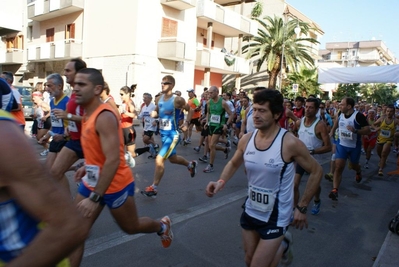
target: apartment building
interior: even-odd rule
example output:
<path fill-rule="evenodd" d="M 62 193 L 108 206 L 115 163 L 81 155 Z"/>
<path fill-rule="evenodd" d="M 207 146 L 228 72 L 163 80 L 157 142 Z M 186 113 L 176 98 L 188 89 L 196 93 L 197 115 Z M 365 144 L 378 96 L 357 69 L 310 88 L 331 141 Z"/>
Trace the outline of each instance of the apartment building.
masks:
<path fill-rule="evenodd" d="M 326 43 L 326 48 L 319 51 L 320 58 L 319 62 L 334 62 L 344 67 L 360 67 L 388 65 L 398 64 L 398 60 L 393 53 L 381 40 L 367 40 L 369 41 L 347 42 L 332 42 Z"/>
<path fill-rule="evenodd" d="M 320 49 L 319 54 L 318 67 L 325 68 L 348 67 L 361 67 L 378 66 L 399 64 L 399 62 L 391 50 L 387 47 L 383 41 L 379 40 L 366 40 L 368 41 L 349 42 L 351 41 L 343 42 L 329 42 L 325 44 L 325 49 Z M 331 100 L 333 92 L 337 89 L 339 84 L 322 84 L 321 88 L 325 93 L 325 97 L 329 97 Z"/>
<path fill-rule="evenodd" d="M 26 14 L 26 1 L 20 0 L 4 0 L 1 2 L 2 8 L 0 18 L 0 71 L 6 71 L 19 72 L 15 80 L 20 80 L 22 76 L 22 72 L 19 71 L 26 60 L 25 48 L 26 49 L 25 43 L 26 35 L 24 34 L 27 25 Z"/>
<path fill-rule="evenodd" d="M 308 23 L 312 29 L 309 32 L 306 36 L 301 32 L 297 37 L 306 38 L 312 38 L 319 40 L 325 33 L 317 23 L 284 0 L 257 0 L 262 3 L 263 9 L 262 13 L 259 17 L 260 19 L 266 16 L 274 17 L 274 16 L 283 18 L 285 22 L 292 20 L 296 20 Z M 257 86 L 268 86 L 268 77 L 265 64 L 257 73 L 256 66 L 256 58 L 250 60 L 251 65 L 250 68 L 250 74 L 231 76 L 225 77 L 224 81 L 231 87 L 235 84 L 242 89 L 251 89 Z M 255 5 L 257 1 L 253 1 L 241 6 L 232 6 L 231 8 L 236 12 L 238 12 L 243 15 L 249 17 L 251 16 L 251 12 Z M 319 44 L 312 44 L 306 43 L 309 47 L 310 45 L 309 52 L 316 63 L 318 58 Z M 226 38 L 226 49 L 235 51 L 238 50 L 236 38 Z M 287 76 L 284 69 L 281 77 L 285 78 Z M 280 74 L 277 83 L 280 84 Z M 237 78 L 241 82 L 237 84 Z"/>
<path fill-rule="evenodd" d="M 118 103 L 119 89 L 125 85 L 137 84 L 136 97 L 138 105 L 141 101 L 141 95 L 145 92 L 156 94 L 161 90 L 160 82 L 163 75 L 173 75 L 176 79 L 176 90 L 184 91 L 193 87 L 200 96 L 205 86 L 215 85 L 221 87 L 224 74 L 243 75 L 250 73 L 249 61 L 238 55 L 232 55 L 225 50 L 225 37 L 240 37 L 238 41 L 244 36 L 257 34 L 257 23 L 226 6 L 236 5 L 241 6 L 254 0 L 233 1 L 229 0 L 116 0 L 112 1 L 102 0 L 91 1 L 85 0 L 6 0 L 13 3 L 13 8 L 25 17 L 26 23 L 21 26 L 22 19 L 14 19 L 15 26 L 8 26 L 0 19 L 0 27 L 6 26 L 14 30 L 12 34 L 24 36 L 22 48 L 23 59 L 13 63 L 15 72 L 21 74 L 21 83 L 33 85 L 37 82 L 43 81 L 46 76 L 55 72 L 62 73 L 65 64 L 70 58 L 81 57 L 86 61 L 89 67 L 100 68 Z M 0 68 L 4 69 L 12 61 L 0 62 Z M 6 49 L 3 37 L 3 43 L 1 48 Z M 14 6 L 17 1 L 21 6 Z"/>

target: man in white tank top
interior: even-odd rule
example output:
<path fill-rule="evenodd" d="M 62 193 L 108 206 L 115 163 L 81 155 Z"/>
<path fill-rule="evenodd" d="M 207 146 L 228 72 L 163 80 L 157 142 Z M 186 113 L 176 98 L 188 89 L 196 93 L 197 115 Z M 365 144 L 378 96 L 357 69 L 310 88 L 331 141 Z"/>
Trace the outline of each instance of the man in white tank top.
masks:
<path fill-rule="evenodd" d="M 246 266 L 277 266 L 281 260 L 281 264 L 289 264 L 292 260 L 291 246 L 292 238 L 291 234 L 286 232 L 293 210 L 294 197 L 293 193 L 294 179 L 294 161 L 303 166 L 310 174 L 305 191 L 294 212 L 293 226 L 302 229 L 307 226 L 307 207 L 313 196 L 318 191 L 323 171 L 321 167 L 310 155 L 305 145 L 297 138 L 280 127 L 278 122 L 283 110 L 283 97 L 279 91 L 271 89 L 258 91 L 254 96 L 253 113 L 253 120 L 256 130 L 243 136 L 239 142 L 235 154 L 225 167 L 218 181 L 209 183 L 206 189 L 206 194 L 211 197 L 222 189 L 238 168 L 244 162 L 248 180 L 248 197 L 245 204 L 245 208 L 240 220 L 244 244 Z"/>
<path fill-rule="evenodd" d="M 305 145 L 312 156 L 319 162 L 320 158 L 320 155 L 331 151 L 332 147 L 327 126 L 324 121 L 320 120 L 316 115 L 319 109 L 319 101 L 313 97 L 306 100 L 305 107 L 305 116 L 296 122 L 296 128 L 298 131 L 298 137 Z M 302 177 L 305 171 L 298 163 L 296 167 L 294 191 L 294 197 L 295 201 L 294 204 L 296 205 L 299 199 L 300 194 L 299 189 L 299 185 Z M 314 216 L 320 212 L 320 206 L 321 202 L 320 197 L 321 187 L 319 186 L 314 198 L 314 203 L 311 212 Z"/>

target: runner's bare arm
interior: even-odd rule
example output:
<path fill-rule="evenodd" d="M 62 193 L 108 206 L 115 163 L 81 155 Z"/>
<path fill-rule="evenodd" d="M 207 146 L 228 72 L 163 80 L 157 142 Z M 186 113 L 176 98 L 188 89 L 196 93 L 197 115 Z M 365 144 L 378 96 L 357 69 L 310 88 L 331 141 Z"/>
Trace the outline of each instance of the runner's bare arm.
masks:
<path fill-rule="evenodd" d="M 45 227 L 25 249 L 22 254 L 12 261 L 8 266 L 55 266 L 57 262 L 64 258 L 74 249 L 84 241 L 89 231 L 81 216 L 73 204 L 68 193 L 66 192 L 47 175 L 48 173 L 37 159 L 35 152 L 18 126 L 12 122 L 6 121 L 0 121 L 0 143 L 3 153 L 0 153 L 0 174 L 0 195 L 2 199 L 7 198 L 8 195 L 17 201 L 21 205 L 24 210 L 39 220 L 45 223 Z"/>

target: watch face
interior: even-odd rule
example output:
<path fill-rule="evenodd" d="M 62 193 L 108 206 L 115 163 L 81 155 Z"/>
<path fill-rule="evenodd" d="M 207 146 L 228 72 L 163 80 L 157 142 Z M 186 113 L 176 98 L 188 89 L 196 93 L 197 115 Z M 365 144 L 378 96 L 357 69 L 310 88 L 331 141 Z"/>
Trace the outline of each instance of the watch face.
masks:
<path fill-rule="evenodd" d="M 67 116 L 68 119 L 71 119 L 72 118 L 72 114 L 70 113 L 68 113 Z"/>

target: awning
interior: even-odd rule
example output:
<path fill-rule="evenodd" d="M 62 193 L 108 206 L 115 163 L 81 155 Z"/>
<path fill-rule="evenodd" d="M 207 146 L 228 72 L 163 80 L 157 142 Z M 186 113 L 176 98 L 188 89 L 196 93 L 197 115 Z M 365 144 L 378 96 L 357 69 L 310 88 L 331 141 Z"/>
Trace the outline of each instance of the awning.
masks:
<path fill-rule="evenodd" d="M 348 83 L 399 83 L 399 65 L 389 65 L 385 66 L 359 67 L 337 68 L 318 68 L 318 82 L 322 84 L 325 83 L 339 83 L 343 84 Z"/>

